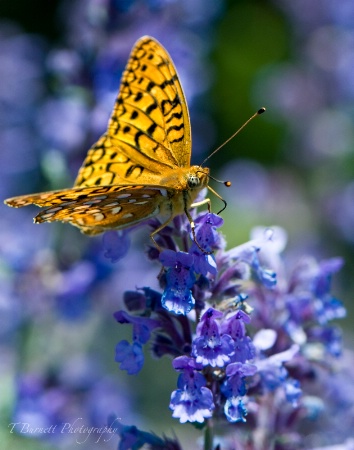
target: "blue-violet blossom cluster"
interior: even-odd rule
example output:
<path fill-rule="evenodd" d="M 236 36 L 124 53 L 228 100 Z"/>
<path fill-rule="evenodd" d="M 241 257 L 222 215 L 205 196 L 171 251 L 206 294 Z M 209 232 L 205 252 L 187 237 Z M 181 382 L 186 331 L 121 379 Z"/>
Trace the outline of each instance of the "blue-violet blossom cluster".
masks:
<path fill-rule="evenodd" d="M 199 214 L 195 219 L 195 234 L 198 245 L 193 240 L 188 222 L 179 217 L 174 220 L 174 226 L 167 227 L 159 233 L 158 242 L 163 250 L 159 255 L 152 246 L 148 251 L 149 259 L 161 261 L 163 268 L 159 275 L 162 294 L 147 287 L 125 293 L 124 300 L 127 310 L 115 313 L 116 321 L 133 325 L 133 343 L 123 340 L 116 346 L 116 361 L 130 374 L 137 374 L 144 364 L 143 345 L 150 341 L 152 353 L 156 357 L 171 355 L 173 367 L 178 373 L 177 389 L 172 392 L 169 407 L 174 418 L 178 418 L 181 423 L 197 423 L 201 427 L 210 427 L 209 419 L 213 419 L 213 423 L 244 423 L 244 432 L 258 421 L 257 416 L 266 413 L 272 426 L 263 438 L 264 448 L 274 439 L 281 441 L 286 431 L 275 421 L 280 414 L 289 419 L 304 415 L 302 383 L 307 381 L 316 348 L 321 350 L 323 358 L 340 355 L 340 329 L 327 325 L 330 320 L 344 316 L 345 311 L 340 301 L 330 295 L 331 275 L 340 268 L 342 261 L 338 258 L 319 263 L 311 259 L 302 259 L 287 279 L 280 257 L 286 241 L 284 230 L 278 229 L 256 229 L 252 240 L 230 250 L 225 250 L 225 242 L 218 229 L 224 221 L 218 216 L 209 212 Z M 242 443 L 242 429 L 238 429 L 240 436 L 238 443 Z M 150 222 L 153 229 L 157 226 L 156 219 Z M 255 432 L 251 439 L 258 439 Z"/>

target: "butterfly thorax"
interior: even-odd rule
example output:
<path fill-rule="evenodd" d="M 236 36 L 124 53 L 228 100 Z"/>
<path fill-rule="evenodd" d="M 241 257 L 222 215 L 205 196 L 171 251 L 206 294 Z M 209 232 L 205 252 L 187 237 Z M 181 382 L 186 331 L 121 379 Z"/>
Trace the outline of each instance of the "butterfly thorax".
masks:
<path fill-rule="evenodd" d="M 199 192 L 208 185 L 209 175 L 209 169 L 198 166 L 193 166 L 189 167 L 177 167 L 170 171 L 161 181 L 161 185 L 169 187 L 170 202 L 173 216 L 184 213 L 186 209 L 189 209 L 191 205 L 195 200 Z M 168 214 L 168 212 L 164 207 L 160 214 Z"/>

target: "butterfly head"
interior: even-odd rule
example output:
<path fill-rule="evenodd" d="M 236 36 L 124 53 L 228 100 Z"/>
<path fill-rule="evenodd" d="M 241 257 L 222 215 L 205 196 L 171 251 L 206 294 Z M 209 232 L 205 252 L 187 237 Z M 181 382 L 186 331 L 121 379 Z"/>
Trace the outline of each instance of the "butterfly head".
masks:
<path fill-rule="evenodd" d="M 203 168 L 199 166 L 192 166 L 190 171 L 187 176 L 187 183 L 189 188 L 192 189 L 201 189 L 207 186 L 208 185 L 209 177 L 209 169 L 204 167 Z"/>

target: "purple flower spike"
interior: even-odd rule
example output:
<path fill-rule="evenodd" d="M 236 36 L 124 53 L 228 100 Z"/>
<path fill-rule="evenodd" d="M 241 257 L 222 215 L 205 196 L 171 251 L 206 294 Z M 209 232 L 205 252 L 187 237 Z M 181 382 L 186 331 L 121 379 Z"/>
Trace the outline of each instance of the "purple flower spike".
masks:
<path fill-rule="evenodd" d="M 197 363 L 201 363 L 205 366 L 209 365 L 213 367 L 222 367 L 230 361 L 230 356 L 234 349 L 232 337 L 227 334 L 220 336 L 218 324 L 215 319 L 222 317 L 222 313 L 211 308 L 209 308 L 203 315 L 197 329 L 197 337 L 194 339 L 192 352 L 196 359 Z"/>
<path fill-rule="evenodd" d="M 179 418 L 181 423 L 192 422 L 196 422 L 203 423 L 206 418 L 210 418 L 215 405 L 214 405 L 212 392 L 206 386 L 206 381 L 203 375 L 193 370 L 186 370 L 178 377 L 178 389 L 172 392 L 169 408 L 173 411 L 172 417 Z"/>

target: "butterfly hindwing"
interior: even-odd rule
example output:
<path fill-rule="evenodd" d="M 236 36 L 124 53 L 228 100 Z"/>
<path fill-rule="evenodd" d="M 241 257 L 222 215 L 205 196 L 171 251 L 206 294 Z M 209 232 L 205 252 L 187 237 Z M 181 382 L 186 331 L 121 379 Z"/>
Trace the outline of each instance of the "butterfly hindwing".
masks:
<path fill-rule="evenodd" d="M 128 227 L 159 214 L 162 201 L 166 201 L 167 191 L 162 191 L 157 187 L 133 186 L 104 186 L 100 187 L 88 187 L 49 192 L 28 197 L 27 204 L 34 203 L 38 205 L 47 207 L 36 216 L 34 220 L 37 223 L 58 221 L 67 222 L 79 227 L 87 234 L 97 234 L 112 228 L 119 229 Z M 10 199 L 6 202 L 11 206 L 23 206 L 24 197 L 20 204 L 15 204 L 18 198 Z"/>
<path fill-rule="evenodd" d="M 75 185 L 80 186 L 88 186 L 106 184 L 137 183 L 153 185 L 160 185 L 161 175 L 178 167 L 189 167 L 191 151 L 191 137 L 189 115 L 185 98 L 173 62 L 164 48 L 155 40 L 150 37 L 143 37 L 137 42 L 132 51 L 125 71 L 122 78 L 120 90 L 109 123 L 107 131 L 89 152 L 80 170 Z"/>

